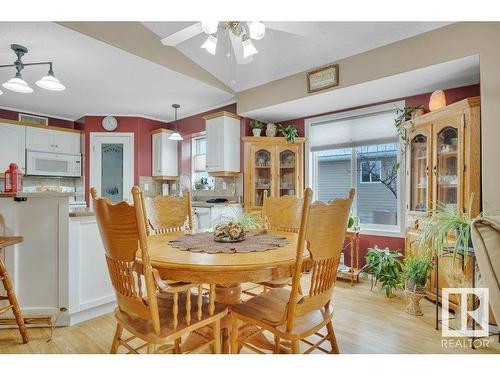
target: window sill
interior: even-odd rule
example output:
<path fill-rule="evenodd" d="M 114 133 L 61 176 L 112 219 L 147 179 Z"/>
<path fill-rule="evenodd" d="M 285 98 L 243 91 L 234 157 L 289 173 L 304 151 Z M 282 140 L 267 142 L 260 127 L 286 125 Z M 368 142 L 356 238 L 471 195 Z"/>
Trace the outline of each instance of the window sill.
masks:
<path fill-rule="evenodd" d="M 405 238 L 405 234 L 399 230 L 393 230 L 373 229 L 363 228 L 360 230 L 360 234 L 362 235 L 379 236 L 384 237 Z"/>

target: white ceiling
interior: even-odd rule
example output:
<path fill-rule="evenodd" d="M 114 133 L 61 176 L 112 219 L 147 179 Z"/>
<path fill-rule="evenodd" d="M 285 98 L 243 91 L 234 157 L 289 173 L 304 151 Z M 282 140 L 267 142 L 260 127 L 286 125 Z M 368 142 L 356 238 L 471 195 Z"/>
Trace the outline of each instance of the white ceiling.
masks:
<path fill-rule="evenodd" d="M 219 38 L 216 56 L 212 55 L 200 48 L 207 36 L 202 33 L 176 46 L 178 50 L 238 92 L 275 80 L 388 44 L 420 34 L 449 24 L 449 22 L 305 22 L 317 25 L 318 33 L 305 37 L 279 31 L 267 29 L 264 39 L 253 42 L 259 52 L 248 65 L 234 65 L 235 84 L 231 86 L 232 72 L 231 60 L 227 58 L 228 46 L 227 35 Z M 164 48 L 159 40 L 194 23 L 193 22 L 143 22 L 144 25 L 158 35 L 158 48 Z M 298 26 L 304 22 L 286 22 Z"/>
<path fill-rule="evenodd" d="M 375 80 L 306 97 L 296 100 L 244 113 L 238 114 L 265 122 L 276 122 L 305 117 L 328 112 L 389 100 L 431 92 L 440 89 L 454 88 L 479 83 L 479 55 L 467 57 Z"/>
<path fill-rule="evenodd" d="M 45 75 L 48 69 L 44 67 L 26 67 L 23 72 L 23 78 L 35 89 L 33 94 L 22 94 L 13 92 L 0 87 L 4 94 L 0 96 L 0 108 L 8 108 L 74 120 L 86 115 L 120 115 L 141 116 L 168 121 L 173 119 L 172 103 L 182 104 L 178 117 L 184 117 L 234 101 L 234 97 L 228 93 L 124 51 L 54 23 L 46 22 L 0 22 L 0 65 L 13 62 L 16 58 L 9 45 L 15 43 L 23 45 L 29 49 L 29 53 L 23 57 L 23 63 L 53 60 L 55 74 L 67 88 L 64 92 L 55 92 L 39 89 L 34 82 Z M 15 68 L 0 68 L 0 84 L 13 77 L 15 73 Z"/>

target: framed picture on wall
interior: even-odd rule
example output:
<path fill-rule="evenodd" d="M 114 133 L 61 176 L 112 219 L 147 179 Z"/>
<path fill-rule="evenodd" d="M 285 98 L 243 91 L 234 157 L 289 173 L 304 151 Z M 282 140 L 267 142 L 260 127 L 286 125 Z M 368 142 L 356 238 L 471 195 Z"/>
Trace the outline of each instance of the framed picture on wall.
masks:
<path fill-rule="evenodd" d="M 333 87 L 338 86 L 339 82 L 338 75 L 339 77 L 339 69 L 338 64 L 330 64 L 330 65 L 316 69 L 307 73 L 307 85 L 308 93 L 319 91 Z"/>

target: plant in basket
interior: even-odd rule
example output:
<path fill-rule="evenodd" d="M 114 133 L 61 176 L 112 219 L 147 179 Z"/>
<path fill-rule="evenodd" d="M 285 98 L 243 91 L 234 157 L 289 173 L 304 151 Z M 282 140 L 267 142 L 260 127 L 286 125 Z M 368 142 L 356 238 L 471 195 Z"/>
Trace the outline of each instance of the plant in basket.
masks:
<path fill-rule="evenodd" d="M 214 228 L 214 240 L 220 242 L 235 242 L 244 241 L 247 230 L 257 230 L 262 228 L 261 215 L 257 213 L 246 213 L 238 214 L 237 210 L 232 207 L 230 208 L 234 211 L 234 215 L 220 217 L 217 222 Z"/>

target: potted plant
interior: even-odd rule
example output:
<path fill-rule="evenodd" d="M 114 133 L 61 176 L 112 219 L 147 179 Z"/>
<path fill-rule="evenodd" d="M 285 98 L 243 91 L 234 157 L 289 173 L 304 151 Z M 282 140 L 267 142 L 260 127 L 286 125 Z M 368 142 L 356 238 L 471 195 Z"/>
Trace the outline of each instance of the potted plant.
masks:
<path fill-rule="evenodd" d="M 420 299 L 424 297 L 426 293 L 426 284 L 429 277 L 429 273 L 433 268 L 434 266 L 429 257 L 407 257 L 402 264 L 402 281 L 404 284 L 407 301 L 406 312 L 412 315 L 418 316 L 423 315 L 419 303 Z"/>
<path fill-rule="evenodd" d="M 294 143 L 295 139 L 298 135 L 298 131 L 295 126 L 291 125 L 287 125 L 286 127 L 281 126 L 283 125 L 279 125 L 278 124 L 280 133 L 283 134 L 286 139 L 286 143 Z"/>
<path fill-rule="evenodd" d="M 401 147 L 401 159 L 403 159 L 409 142 L 405 125 L 406 121 L 410 121 L 411 128 L 415 125 L 413 119 L 418 115 L 423 114 L 424 108 L 420 105 L 416 106 L 406 106 L 402 108 L 398 108 L 396 112 L 396 117 L 394 120 L 394 125 L 396 129 L 398 136 L 403 142 L 403 147 Z M 396 170 L 400 167 L 399 161 L 395 166 Z"/>
<path fill-rule="evenodd" d="M 394 290 L 401 286 L 401 276 L 402 270 L 399 258 L 403 256 L 398 250 L 382 249 L 376 248 L 369 248 L 366 258 L 367 264 L 367 271 L 372 274 L 376 281 L 382 283 L 381 288 L 389 298 L 394 296 Z"/>
<path fill-rule="evenodd" d="M 251 120 L 250 123 L 250 127 L 254 136 L 256 137 L 260 137 L 263 126 L 264 125 L 260 122 L 256 120 Z"/>
<path fill-rule="evenodd" d="M 208 184 L 208 179 L 207 177 L 203 177 L 199 179 L 196 179 L 194 183 L 195 185 L 195 189 L 198 190 L 204 190 L 207 188 Z"/>
<path fill-rule="evenodd" d="M 421 247 L 429 251 L 433 248 L 437 256 L 441 256 L 446 248 L 452 251 L 454 261 L 458 254 L 463 255 L 465 261 L 468 255 L 469 249 L 473 247 L 470 234 L 472 219 L 470 215 L 474 194 L 471 193 L 466 211 L 462 212 L 455 206 L 449 206 L 437 201 L 436 209 L 425 214 L 419 219 L 419 226 L 421 233 L 417 239 Z"/>

